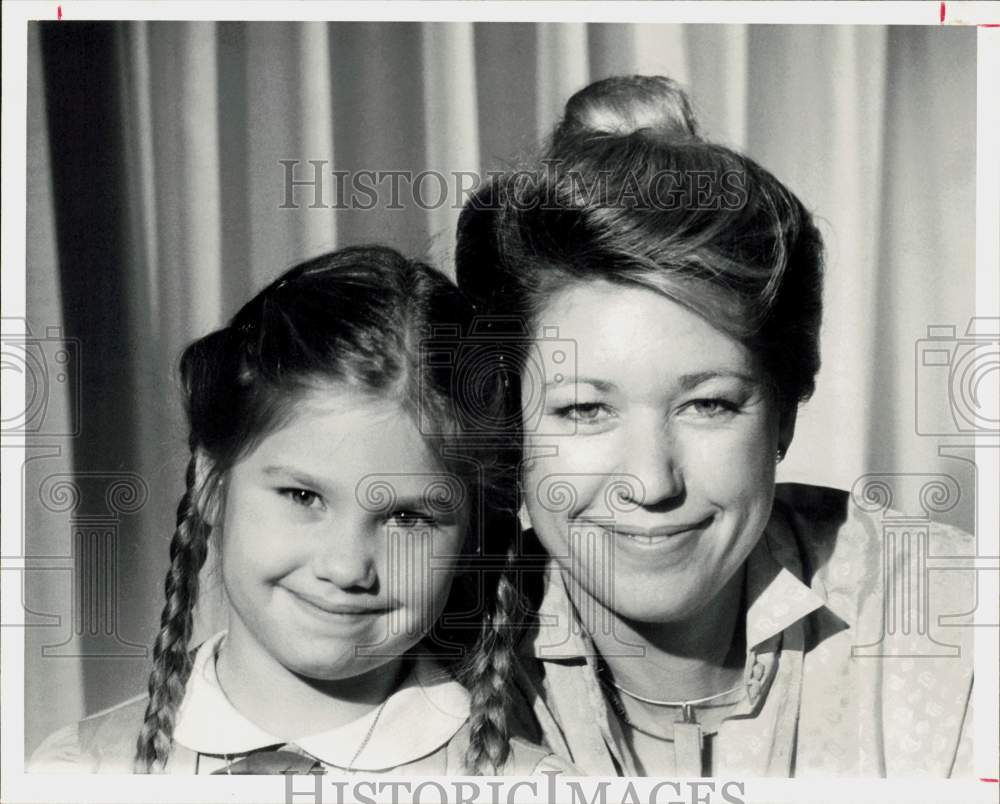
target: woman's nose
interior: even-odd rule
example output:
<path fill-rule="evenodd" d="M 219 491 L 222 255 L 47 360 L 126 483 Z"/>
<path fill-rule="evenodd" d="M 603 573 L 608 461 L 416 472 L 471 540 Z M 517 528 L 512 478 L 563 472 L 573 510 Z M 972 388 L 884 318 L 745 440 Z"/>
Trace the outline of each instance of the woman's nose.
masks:
<path fill-rule="evenodd" d="M 638 487 L 627 491 L 630 503 L 646 508 L 654 508 L 672 504 L 682 496 L 684 489 L 683 474 L 678 446 L 662 428 L 648 428 L 640 433 L 635 433 L 628 441 L 623 469 L 632 479 L 630 485 Z"/>
<path fill-rule="evenodd" d="M 377 540 L 363 525 L 340 522 L 337 527 L 329 529 L 323 534 L 317 536 L 319 541 L 313 560 L 314 572 L 316 576 L 345 590 L 366 591 L 375 591 L 378 581 L 378 574 L 374 551 Z"/>

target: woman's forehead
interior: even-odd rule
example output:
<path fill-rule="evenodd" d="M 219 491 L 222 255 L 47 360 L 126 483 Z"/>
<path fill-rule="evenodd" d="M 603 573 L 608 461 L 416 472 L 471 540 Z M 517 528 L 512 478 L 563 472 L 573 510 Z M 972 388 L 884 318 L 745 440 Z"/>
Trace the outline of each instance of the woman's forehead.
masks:
<path fill-rule="evenodd" d="M 566 381 L 585 378 L 616 384 L 657 379 L 687 380 L 712 374 L 732 374 L 749 378 L 757 378 L 756 360 L 744 345 L 684 306 L 654 291 L 637 287 L 627 287 L 599 280 L 574 284 L 555 293 L 537 317 L 535 336 L 540 346 L 559 339 L 572 364 L 557 370 L 544 365 L 547 383 L 552 381 L 550 374 L 558 374 Z"/>

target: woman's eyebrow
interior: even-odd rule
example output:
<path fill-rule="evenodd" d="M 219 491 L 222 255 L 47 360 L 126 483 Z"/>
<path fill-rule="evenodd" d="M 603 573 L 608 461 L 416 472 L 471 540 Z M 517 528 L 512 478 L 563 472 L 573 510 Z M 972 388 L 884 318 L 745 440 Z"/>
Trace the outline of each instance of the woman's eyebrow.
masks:
<path fill-rule="evenodd" d="M 617 385 L 610 381 L 593 378 L 569 375 L 563 376 L 558 380 L 554 379 L 547 382 L 544 387 L 561 386 L 575 384 L 587 384 L 592 386 L 597 390 L 601 392 L 609 392 L 617 389 Z"/>
<path fill-rule="evenodd" d="M 760 383 L 757 377 L 735 370 L 723 369 L 715 369 L 689 374 L 681 375 L 677 381 L 678 385 L 685 390 L 689 390 L 713 379 L 737 379 L 747 384 L 754 385 Z"/>

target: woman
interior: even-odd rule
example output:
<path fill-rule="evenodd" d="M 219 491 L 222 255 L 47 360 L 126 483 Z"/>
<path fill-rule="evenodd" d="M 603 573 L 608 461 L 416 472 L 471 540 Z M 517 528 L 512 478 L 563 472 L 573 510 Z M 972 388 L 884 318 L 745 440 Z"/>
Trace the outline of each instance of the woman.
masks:
<path fill-rule="evenodd" d="M 810 398 L 819 364 L 822 274 L 822 241 L 807 209 L 777 179 L 750 159 L 700 138 L 686 97 L 673 81 L 658 76 L 597 81 L 571 98 L 546 155 L 545 171 L 497 182 L 468 203 L 459 225 L 457 278 L 483 311 L 522 321 L 527 339 L 512 338 L 503 349 L 511 401 L 521 412 L 523 516 L 549 556 L 536 630 L 522 644 L 526 669 L 520 686 L 532 717 L 553 749 L 588 774 L 663 775 L 875 776 L 970 773 L 971 644 L 964 643 L 958 657 L 924 657 L 914 632 L 911 658 L 883 657 L 854 648 L 879 641 L 885 593 L 878 521 L 852 507 L 844 492 L 801 486 L 775 487 L 775 467 L 792 443 L 798 404 Z M 930 578 L 931 616 L 974 609 L 965 573 L 934 573 Z M 929 535 L 934 553 L 969 553 L 970 536 L 935 525 Z"/>

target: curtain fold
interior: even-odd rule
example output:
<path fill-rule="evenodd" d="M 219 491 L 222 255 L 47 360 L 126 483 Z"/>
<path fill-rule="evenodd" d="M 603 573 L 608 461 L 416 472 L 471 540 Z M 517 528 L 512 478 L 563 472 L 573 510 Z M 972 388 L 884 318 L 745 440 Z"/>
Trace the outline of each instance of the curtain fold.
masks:
<path fill-rule="evenodd" d="M 661 72 L 687 83 L 707 136 L 745 150 L 792 188 L 817 215 L 828 247 L 822 370 L 814 399 L 801 410 L 795 441 L 779 477 L 848 488 L 865 472 L 952 473 L 968 490 L 970 468 L 937 452 L 951 431 L 934 437 L 917 432 L 918 408 L 954 431 L 950 400 L 914 357 L 929 324 L 948 324 L 963 332 L 974 305 L 975 117 L 975 29 L 902 27 L 472 23 L 128 23 L 32 25 L 28 276 L 30 318 L 58 324 L 81 343 L 84 361 L 79 385 L 52 392 L 67 411 L 79 390 L 83 427 L 50 466 L 26 477 L 25 498 L 34 501 L 45 478 L 59 469 L 110 477 L 132 472 L 147 486 L 148 501 L 118 519 L 119 629 L 128 643 L 151 644 L 159 613 L 174 507 L 183 490 L 186 441 L 174 371 L 182 346 L 222 323 L 256 290 L 291 264 L 332 247 L 383 241 L 450 271 L 458 207 L 471 182 L 451 174 L 509 167 L 529 155 L 558 119 L 566 98 L 591 80 L 618 73 Z M 148 664 L 124 654 L 103 667 L 74 658 L 33 657 L 29 678 L 57 678 L 63 723 L 142 690 Z M 71 555 L 69 514 L 28 506 L 32 541 L 51 554 Z M 65 583 L 38 579 L 31 588 L 43 612 L 73 608 Z M 396 204 L 380 171 L 438 172 L 447 180 L 445 203 L 433 206 L 442 189 L 436 177 L 401 182 Z M 58 723 L 48 709 L 28 711 L 27 749 Z M 214 596 L 199 615 L 199 629 L 210 629 L 219 616 L 217 576 L 207 575 Z M 972 499 L 940 516 L 971 530 Z"/>
<path fill-rule="evenodd" d="M 72 573 L 64 570 L 24 573 L 21 579 L 25 609 L 24 694 L 25 716 L 25 745 L 28 750 L 51 731 L 85 714 L 83 667 L 78 659 L 43 659 L 43 648 L 61 642 L 71 634 L 67 614 L 72 585 Z M 47 331 L 56 330 L 59 339 L 65 336 L 64 297 L 59 285 L 52 177 L 43 76 L 43 60 L 40 32 L 36 26 L 28 32 L 27 139 L 27 204 L 26 257 L 29 268 L 26 279 L 27 322 L 21 322 L 22 334 L 45 338 Z M 19 484 L 26 528 L 23 550 L 25 556 L 69 556 L 71 547 L 64 516 L 50 509 L 39 492 L 52 475 L 69 476 L 73 469 L 73 439 L 69 436 L 76 426 L 72 389 L 57 383 L 44 389 L 32 383 L 30 374 L 26 378 L 26 398 L 31 401 L 41 391 L 47 391 L 43 419 L 44 444 L 27 443 L 22 478 L 4 478 L 4 486 Z"/>

